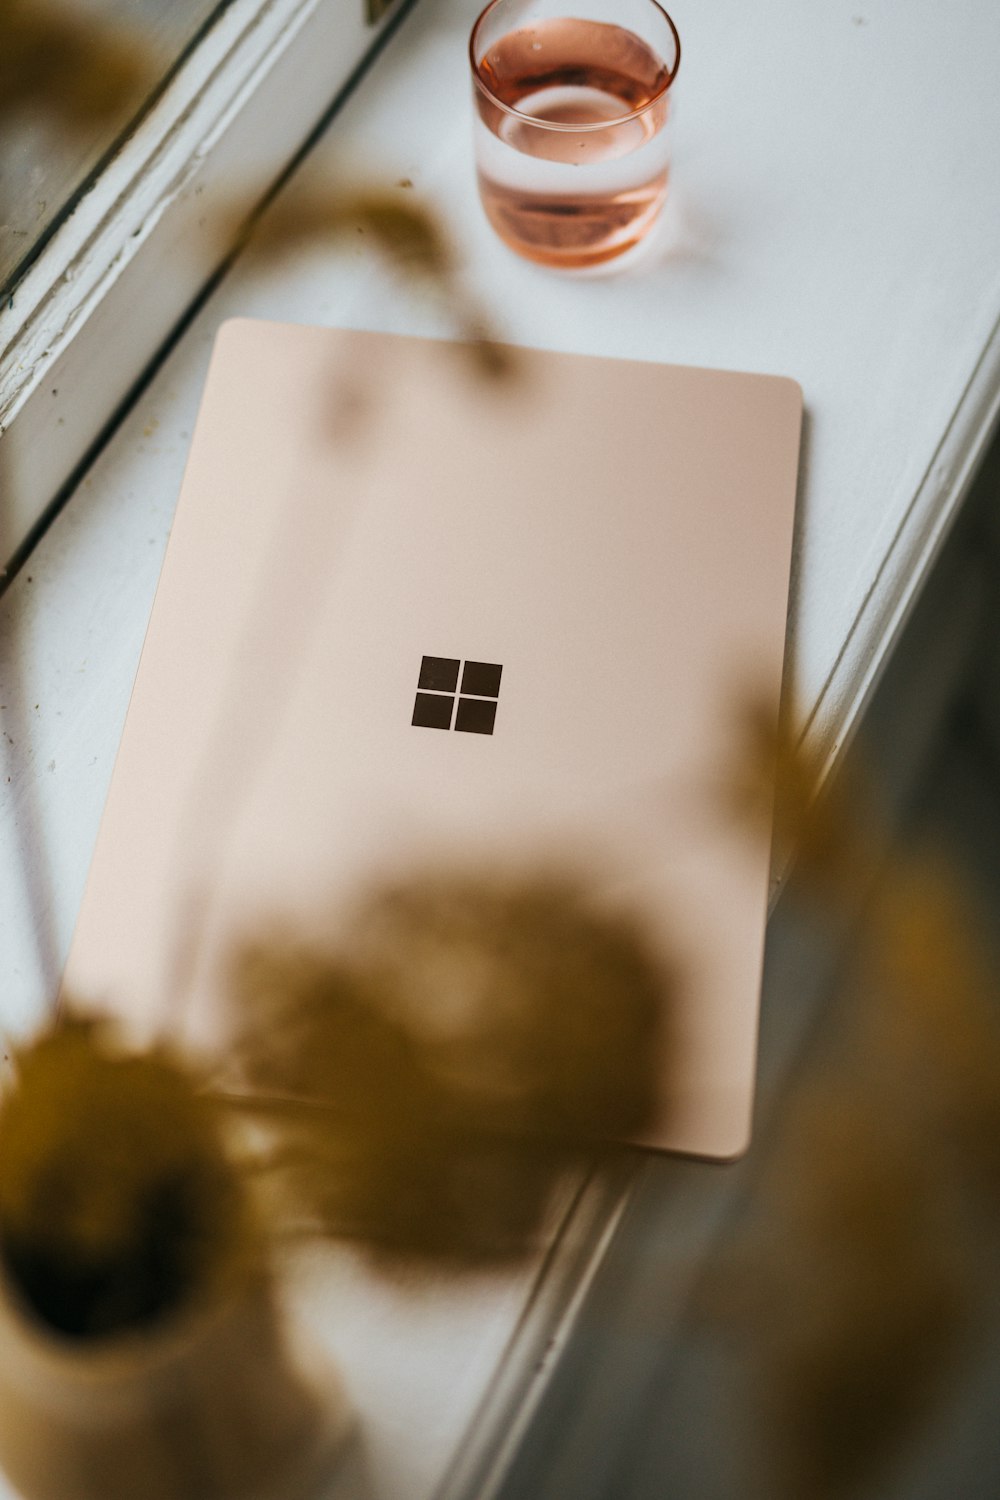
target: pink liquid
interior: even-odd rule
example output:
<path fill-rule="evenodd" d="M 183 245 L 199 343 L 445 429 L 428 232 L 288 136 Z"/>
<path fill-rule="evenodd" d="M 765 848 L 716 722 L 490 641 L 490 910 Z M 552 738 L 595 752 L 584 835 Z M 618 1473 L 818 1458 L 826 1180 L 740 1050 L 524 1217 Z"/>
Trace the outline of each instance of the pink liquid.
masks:
<path fill-rule="evenodd" d="M 661 58 L 635 34 L 615 25 L 566 18 L 541 21 L 507 34 L 488 48 L 478 65 L 485 88 L 477 87 L 477 166 L 482 203 L 494 229 L 516 252 L 545 264 L 566 267 L 592 266 L 621 254 L 642 239 L 656 218 L 666 193 L 668 158 L 666 133 L 668 72 Z"/>

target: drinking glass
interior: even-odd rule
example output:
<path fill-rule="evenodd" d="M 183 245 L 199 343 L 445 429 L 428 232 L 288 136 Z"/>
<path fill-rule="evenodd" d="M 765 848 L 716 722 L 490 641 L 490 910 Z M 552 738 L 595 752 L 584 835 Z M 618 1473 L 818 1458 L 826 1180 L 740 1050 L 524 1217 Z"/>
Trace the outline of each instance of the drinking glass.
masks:
<path fill-rule="evenodd" d="M 545 265 L 570 268 L 593 266 L 623 254 L 644 238 L 657 218 L 666 195 L 669 163 L 669 120 L 671 97 L 680 59 L 680 41 L 673 21 L 655 0 L 492 0 L 476 21 L 469 41 L 474 93 L 475 154 L 480 195 L 488 219 L 501 238 L 518 253 Z"/>

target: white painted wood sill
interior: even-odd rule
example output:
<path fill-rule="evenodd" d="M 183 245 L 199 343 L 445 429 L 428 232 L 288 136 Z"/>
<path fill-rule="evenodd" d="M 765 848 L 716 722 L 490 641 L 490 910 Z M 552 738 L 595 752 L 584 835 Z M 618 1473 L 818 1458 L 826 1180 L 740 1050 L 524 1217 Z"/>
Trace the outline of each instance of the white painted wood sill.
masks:
<path fill-rule="evenodd" d="M 785 682 L 795 720 L 832 762 L 852 734 L 994 430 L 1000 396 L 1000 100 L 993 63 L 1000 52 L 1000 8 L 958 0 L 942 30 L 930 0 L 912 0 L 904 12 L 888 0 L 777 0 L 762 13 L 731 0 L 673 5 L 685 49 L 677 96 L 674 181 L 662 238 L 639 268 L 617 276 L 565 278 L 519 262 L 495 241 L 477 209 L 470 152 L 465 43 L 478 0 L 419 0 L 318 148 L 309 168 L 331 183 L 349 170 L 392 185 L 404 179 L 448 216 L 471 286 L 512 341 L 584 352 L 790 374 L 804 386 L 807 408 Z M 209 299 L 0 602 L 4 730 L 0 944 L 3 1026 L 20 1034 L 47 1012 L 72 928 L 143 637 L 215 328 L 232 314 L 447 335 L 447 311 L 416 302 L 377 265 L 360 237 L 349 247 L 312 246 L 276 271 L 238 266 Z M 353 1308 L 344 1340 L 357 1364 L 379 1460 L 376 1500 L 434 1494 L 477 1399 L 492 1390 L 504 1419 L 492 1430 L 502 1456 L 503 1431 L 524 1403 L 523 1364 L 492 1385 L 497 1356 L 536 1286 L 530 1269 L 504 1286 L 408 1303 L 344 1267 L 331 1272 L 329 1309 Z M 542 1322 L 558 1332 L 620 1202 L 613 1193 L 584 1233 L 573 1273 L 540 1285 L 562 1288 Z M 9 462 L 41 492 L 53 482 L 43 423 Z M 166 303 L 137 265 L 129 316 L 166 329 Z M 199 258 L 180 217 L 173 252 L 186 277 Z M 454 1490 L 482 1469 L 468 1452 L 454 1472 Z M 69 348 L 62 357 L 75 390 L 87 383 Z M 408 1350 L 393 1385 L 394 1337 Z M 162 211 L 180 213 L 187 186 Z M 25 692 L 12 691 L 16 658 Z"/>

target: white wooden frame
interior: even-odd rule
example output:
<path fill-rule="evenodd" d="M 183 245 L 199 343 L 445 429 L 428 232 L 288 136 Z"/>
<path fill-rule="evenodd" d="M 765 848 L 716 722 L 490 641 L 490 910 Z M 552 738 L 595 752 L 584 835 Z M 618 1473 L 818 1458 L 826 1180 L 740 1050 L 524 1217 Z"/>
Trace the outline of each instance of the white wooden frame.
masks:
<path fill-rule="evenodd" d="M 405 6 L 405 0 L 393 0 L 375 27 L 368 20 L 370 0 L 232 0 L 123 148 L 80 201 L 0 310 L 0 455 L 4 480 L 0 535 L 0 564 L 20 547 L 94 445 L 143 372 L 225 256 L 219 213 L 236 200 L 250 207 L 265 194 L 313 131 L 382 31 Z"/>

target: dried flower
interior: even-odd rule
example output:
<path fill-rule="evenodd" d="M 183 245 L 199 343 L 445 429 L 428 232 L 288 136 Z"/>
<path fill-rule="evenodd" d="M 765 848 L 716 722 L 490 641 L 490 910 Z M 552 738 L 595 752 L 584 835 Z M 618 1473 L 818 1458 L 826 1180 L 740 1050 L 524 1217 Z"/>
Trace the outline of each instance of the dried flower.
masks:
<path fill-rule="evenodd" d="M 779 864 L 792 859 L 804 889 L 835 916 L 853 906 L 876 861 L 878 819 L 873 817 L 869 793 L 855 765 L 828 778 L 821 758 L 814 753 L 807 739 L 796 737 L 787 716 L 777 721 L 767 706 L 754 701 L 741 705 L 735 717 L 737 755 L 721 789 L 720 803 L 724 812 L 755 835 L 771 836 Z"/>
<path fill-rule="evenodd" d="M 741 774 L 735 801 L 743 813 L 760 804 L 775 781 L 784 843 L 795 851 L 798 883 L 823 912 L 851 921 L 856 964 L 850 991 L 837 1005 L 835 1039 L 802 1075 L 796 1104 L 783 1119 L 783 1144 L 766 1170 L 748 1257 L 741 1264 L 744 1296 L 718 1300 L 751 1330 L 751 1382 L 773 1461 L 773 1483 L 782 1495 L 830 1500 L 873 1482 L 889 1465 L 940 1396 L 974 1323 L 983 1263 L 992 1263 L 1000 1171 L 1000 983 L 958 877 L 943 858 L 892 844 L 875 803 L 855 774 L 820 789 L 819 764 L 786 736 L 769 737 L 758 715 L 753 724 L 749 775 Z"/>
<path fill-rule="evenodd" d="M 311 1103 L 270 1110 L 275 1145 L 270 1164 L 309 1221 L 376 1246 L 476 1263 L 522 1252 L 535 1240 L 557 1177 L 583 1148 L 639 1132 L 652 1121 L 668 985 L 637 924 L 596 911 L 575 884 L 556 880 L 514 880 L 435 872 L 376 894 L 363 906 L 342 948 L 326 953 L 280 936 L 242 953 L 234 974 L 233 997 L 239 1028 L 236 1050 L 242 1085 L 257 1101 L 269 1094 Z"/>
<path fill-rule="evenodd" d="M 410 194 L 379 187 L 328 188 L 306 174 L 248 217 L 244 206 L 221 219 L 221 242 L 226 248 L 234 243 L 262 261 L 274 262 L 305 246 L 319 242 L 355 241 L 361 235 L 365 244 L 386 261 L 411 289 L 436 298 L 445 309 L 461 343 L 461 352 L 472 361 L 478 375 L 488 380 L 504 380 L 520 372 L 514 351 L 496 340 L 488 315 L 472 300 L 459 274 L 456 257 L 439 217 Z"/>
<path fill-rule="evenodd" d="M 971 1310 L 964 1263 L 951 1238 L 945 1209 L 907 1131 L 895 1129 L 874 1092 L 836 1076 L 808 1081 L 786 1123 L 785 1148 L 771 1168 L 757 1217 L 768 1227 L 758 1234 L 744 1264 L 744 1314 L 751 1331 L 753 1378 L 760 1429 L 780 1495 L 831 1500 L 882 1474 L 946 1387 Z"/>
<path fill-rule="evenodd" d="M 123 111 L 137 107 L 152 81 L 151 65 L 138 46 L 124 38 L 120 31 L 56 4 L 31 3 L 27 0 L 0 0 L 0 122 L 32 108 L 75 129 L 121 116 Z"/>
<path fill-rule="evenodd" d="M 49 1326 L 65 1335 L 94 1337 L 145 1326 L 221 1280 L 250 1236 L 250 1221 L 217 1106 L 200 1094 L 193 1071 L 161 1051 L 135 1055 L 122 1049 L 105 1027 L 72 1019 L 16 1053 L 16 1082 L 0 1103 L 0 1258 L 26 1304 Z"/>
<path fill-rule="evenodd" d="M 1000 1208 L 1000 986 L 994 963 L 958 878 L 941 857 L 922 856 L 894 862 L 873 903 L 868 919 L 868 957 L 871 992 L 880 999 L 863 1017 L 868 1048 L 877 1049 L 885 1069 L 905 1072 L 909 1105 L 931 1146 L 948 1157 L 942 1169 L 969 1182 L 991 1204 L 994 1215 Z"/>

